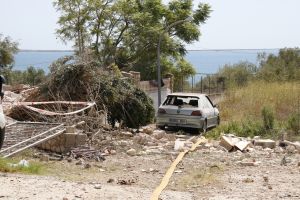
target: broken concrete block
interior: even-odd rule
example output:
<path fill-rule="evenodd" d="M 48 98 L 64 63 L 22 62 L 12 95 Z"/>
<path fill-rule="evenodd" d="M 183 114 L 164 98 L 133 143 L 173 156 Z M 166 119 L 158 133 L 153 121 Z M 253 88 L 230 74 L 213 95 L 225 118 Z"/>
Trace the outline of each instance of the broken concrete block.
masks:
<path fill-rule="evenodd" d="M 69 126 L 67 126 L 66 129 L 66 133 L 75 133 L 75 127 Z"/>
<path fill-rule="evenodd" d="M 154 130 L 153 129 L 152 127 L 146 126 L 148 127 L 144 127 L 142 132 L 147 134 L 150 135 L 152 134 Z"/>
<path fill-rule="evenodd" d="M 286 149 L 288 153 L 294 153 L 296 149 L 295 146 L 291 145 L 288 145 Z"/>
<path fill-rule="evenodd" d="M 183 141 L 180 139 L 176 139 L 174 146 L 174 150 L 177 151 L 182 151 L 184 149 L 185 141 Z"/>
<path fill-rule="evenodd" d="M 126 132 L 121 132 L 121 136 L 122 135 L 126 137 L 133 137 L 133 133 L 132 133 L 128 131 Z"/>
<path fill-rule="evenodd" d="M 166 134 L 167 133 L 163 130 L 154 130 L 152 135 L 155 139 L 159 140 L 163 138 Z"/>
<path fill-rule="evenodd" d="M 276 145 L 276 142 L 272 140 L 268 139 L 262 139 L 258 140 L 255 140 L 254 143 L 255 146 L 262 146 L 263 148 L 267 148 L 274 149 Z"/>
<path fill-rule="evenodd" d="M 66 133 L 64 134 L 65 138 L 65 146 L 68 147 L 74 147 L 76 143 L 76 134 L 72 133 Z"/>
<path fill-rule="evenodd" d="M 239 142 L 239 139 L 237 138 L 233 138 L 225 136 L 223 136 L 222 135 L 221 140 L 219 144 L 221 144 L 219 145 L 223 147 L 229 151 L 233 150 L 234 147 L 237 142 Z"/>
<path fill-rule="evenodd" d="M 238 150 L 242 151 L 246 150 L 250 143 L 251 142 L 245 141 L 240 141 L 236 143 L 235 146 Z"/>
<path fill-rule="evenodd" d="M 294 146 L 299 152 L 300 150 L 300 143 L 298 142 L 292 142 L 285 140 L 281 142 L 284 143 L 287 147 L 289 145 Z"/>
<path fill-rule="evenodd" d="M 85 134 L 76 134 L 75 146 L 77 146 L 84 145 L 87 139 L 87 135 Z"/>
<path fill-rule="evenodd" d="M 136 151 L 136 150 L 132 148 L 130 149 L 126 152 L 126 153 L 131 156 L 135 156 L 137 152 Z"/>
<path fill-rule="evenodd" d="M 240 163 L 242 164 L 240 165 L 245 166 L 254 166 L 258 165 L 254 162 L 245 161 Z"/>

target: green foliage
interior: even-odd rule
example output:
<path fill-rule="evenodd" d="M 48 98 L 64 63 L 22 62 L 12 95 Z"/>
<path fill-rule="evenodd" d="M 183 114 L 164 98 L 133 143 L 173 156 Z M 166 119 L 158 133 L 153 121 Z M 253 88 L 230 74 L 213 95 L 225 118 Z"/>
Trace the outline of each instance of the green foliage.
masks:
<path fill-rule="evenodd" d="M 209 4 L 199 4 L 197 10 L 193 10 L 192 0 L 176 0 L 170 1 L 167 5 L 163 4 L 161 0 L 146 0 L 142 1 L 130 0 L 118 0 L 114 1 L 108 0 L 86 0 L 82 1 L 76 0 L 55 0 L 54 5 L 60 15 L 58 23 L 59 27 L 57 31 L 58 36 L 64 41 L 74 41 L 80 56 L 87 51 L 92 54 L 105 66 L 109 66 L 114 63 L 122 70 L 135 70 L 141 72 L 141 79 L 154 79 L 156 75 L 157 45 L 159 36 L 162 35 L 161 51 L 162 67 L 162 75 L 178 70 L 179 73 L 181 70 L 176 63 L 180 63 L 186 51 L 184 43 L 190 43 L 199 39 L 200 35 L 199 26 L 207 20 L 211 11 Z M 191 22 L 180 23 L 175 26 L 169 27 L 172 23 L 185 19 L 189 16 L 193 16 L 194 20 Z"/>
<path fill-rule="evenodd" d="M 97 109 L 107 110 L 109 121 L 113 126 L 116 121 L 120 122 L 122 121 L 126 126 L 136 128 L 141 125 L 145 125 L 153 121 L 154 117 L 153 101 L 142 91 L 132 84 L 130 80 L 122 79 L 119 76 L 119 72 L 115 72 L 114 67 L 106 68 L 100 68 L 99 62 L 77 62 L 71 57 L 66 57 L 60 59 L 51 65 L 50 68 L 51 73 L 48 81 L 42 88 L 42 98 L 45 99 L 67 100 L 88 101 L 95 101 L 97 105 Z"/>
<path fill-rule="evenodd" d="M 1 35 L 0 33 L 0 68 L 5 69 L 11 69 L 14 62 L 14 55 L 18 50 L 18 43 L 13 41 L 12 41 L 10 37 L 3 37 L 2 33 Z"/>
<path fill-rule="evenodd" d="M 261 79 L 268 81 L 291 81 L 300 80 L 300 49 L 298 48 L 287 48 L 285 49 L 281 49 L 278 56 L 272 54 L 267 57 L 264 55 L 259 55 L 260 63 L 260 67 L 258 73 L 258 77 Z"/>
<path fill-rule="evenodd" d="M 262 110 L 262 114 L 264 129 L 266 130 L 270 130 L 274 128 L 274 113 L 273 109 L 269 106 L 265 106 L 265 108 L 264 106 Z"/>
<path fill-rule="evenodd" d="M 128 82 L 128 81 L 117 78 L 109 78 L 101 77 L 100 87 L 97 87 L 95 92 L 99 94 L 102 100 L 102 102 L 106 107 L 109 112 L 109 120 L 112 125 L 117 121 L 120 122 L 122 121 L 129 127 L 137 128 L 141 125 L 145 125 L 151 122 L 153 122 L 154 114 L 153 102 L 145 93 Z"/>
<path fill-rule="evenodd" d="M 226 65 L 222 68 L 219 71 L 217 76 L 220 77 L 224 77 L 225 79 L 226 87 L 229 88 L 235 87 L 238 86 L 243 86 L 247 85 L 249 81 L 253 79 L 255 71 L 256 71 L 256 67 L 254 64 L 247 62 L 241 62 L 236 64 L 230 65 Z"/>
<path fill-rule="evenodd" d="M 16 164 L 19 162 L 15 161 L 16 160 L 6 159 L 0 158 L 0 172 L 11 173 L 17 173 L 34 174 L 40 174 L 43 168 L 41 164 L 36 162 L 30 162 L 28 167 L 21 165 Z M 13 165 L 15 164 L 16 166 Z"/>
<path fill-rule="evenodd" d="M 235 134 L 236 136 L 243 137 L 244 137 L 265 136 L 268 132 L 264 129 L 262 123 L 259 121 L 251 119 L 244 119 L 246 120 L 238 121 L 232 121 L 225 124 L 223 124 L 212 130 L 208 132 L 207 137 L 213 138 L 215 139 L 219 138 L 222 133 L 228 134 L 229 133 Z"/>
<path fill-rule="evenodd" d="M 7 81 L 7 83 L 12 85 L 19 84 L 29 84 L 33 86 L 37 85 L 41 83 L 45 80 L 46 77 L 45 72 L 43 69 L 38 69 L 32 66 L 29 66 L 25 71 L 17 70 L 5 70 L 3 73 Z"/>
<path fill-rule="evenodd" d="M 300 135 L 300 113 L 294 113 L 293 115 L 292 113 L 288 119 L 287 124 L 287 128 L 293 131 L 295 133 L 293 134 Z"/>

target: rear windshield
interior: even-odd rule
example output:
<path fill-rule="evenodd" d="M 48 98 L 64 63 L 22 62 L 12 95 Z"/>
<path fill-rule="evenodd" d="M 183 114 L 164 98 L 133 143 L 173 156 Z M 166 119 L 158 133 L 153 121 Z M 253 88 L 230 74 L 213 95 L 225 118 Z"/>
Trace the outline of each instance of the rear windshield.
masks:
<path fill-rule="evenodd" d="M 185 107 L 198 107 L 198 102 L 199 98 L 198 97 L 182 96 L 168 96 L 163 105 L 171 105 Z"/>

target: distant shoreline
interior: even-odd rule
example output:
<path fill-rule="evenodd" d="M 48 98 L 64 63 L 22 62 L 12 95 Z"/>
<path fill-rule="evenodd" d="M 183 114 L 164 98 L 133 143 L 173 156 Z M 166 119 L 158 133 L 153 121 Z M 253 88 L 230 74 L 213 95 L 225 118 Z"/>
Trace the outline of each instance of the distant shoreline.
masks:
<path fill-rule="evenodd" d="M 74 50 L 34 50 L 22 49 L 17 52 L 74 52 Z"/>
<path fill-rule="evenodd" d="M 261 49 L 257 48 L 258 49 L 189 49 L 186 51 L 254 51 L 263 50 L 261 51 L 266 50 L 278 50 L 282 48 L 265 48 Z M 18 51 L 21 52 L 74 52 L 74 50 L 40 50 L 26 49 L 22 49 Z"/>

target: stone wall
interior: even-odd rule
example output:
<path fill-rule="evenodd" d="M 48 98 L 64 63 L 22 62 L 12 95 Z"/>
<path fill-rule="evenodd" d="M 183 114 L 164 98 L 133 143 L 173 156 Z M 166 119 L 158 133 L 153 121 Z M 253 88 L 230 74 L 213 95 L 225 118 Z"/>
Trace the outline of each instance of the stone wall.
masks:
<path fill-rule="evenodd" d="M 83 145 L 86 143 L 87 135 L 79 132 L 73 128 L 67 129 L 69 128 L 67 128 L 65 133 L 63 133 L 60 135 L 58 135 L 58 136 L 46 141 L 38 146 L 38 148 L 45 150 L 54 152 L 59 153 L 64 153 L 70 151 L 70 150 L 72 147 L 76 147 L 82 145 Z"/>

